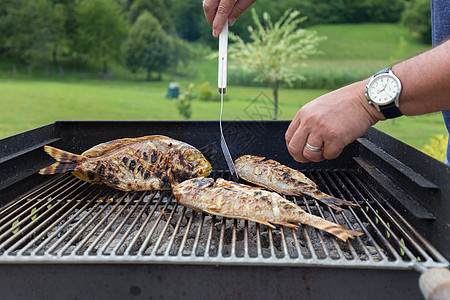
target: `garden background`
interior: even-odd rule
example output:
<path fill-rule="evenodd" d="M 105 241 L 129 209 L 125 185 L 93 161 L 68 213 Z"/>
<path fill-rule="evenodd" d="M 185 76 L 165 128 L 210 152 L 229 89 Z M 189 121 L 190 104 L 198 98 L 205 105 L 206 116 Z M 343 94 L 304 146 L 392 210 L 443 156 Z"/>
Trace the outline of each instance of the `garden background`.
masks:
<path fill-rule="evenodd" d="M 211 27 L 205 20 L 200 0 L 177 0 L 5 0 L 0 3 L 0 139 L 59 120 L 175 120 L 179 119 L 214 120 L 219 118 L 220 103 L 217 92 L 217 60 L 209 57 L 217 51 L 218 40 L 212 37 Z M 266 11 L 275 22 L 289 9 L 300 11 L 307 19 L 300 25 L 326 38 L 318 44 L 320 53 L 309 56 L 297 71 L 304 79 L 295 81 L 290 85 L 282 83 L 279 92 L 279 119 L 291 120 L 301 106 L 319 96 L 341 86 L 370 76 L 379 70 L 431 48 L 430 3 L 426 0 L 346 0 L 328 1 L 258 0 L 253 6 L 260 17 Z M 375 127 L 442 160 L 448 134 L 440 113 L 414 117 L 403 117 L 378 123 Z M 230 69 L 224 114 L 224 119 L 234 120 L 252 118 L 245 109 L 252 105 L 267 105 L 273 100 L 270 86 L 254 80 L 255 74 Z M 250 43 L 249 26 L 254 26 L 250 11 L 246 11 L 229 30 Z M 181 95 L 179 99 L 166 98 L 170 82 L 179 82 Z M 272 119 L 270 112 L 257 117 Z"/>

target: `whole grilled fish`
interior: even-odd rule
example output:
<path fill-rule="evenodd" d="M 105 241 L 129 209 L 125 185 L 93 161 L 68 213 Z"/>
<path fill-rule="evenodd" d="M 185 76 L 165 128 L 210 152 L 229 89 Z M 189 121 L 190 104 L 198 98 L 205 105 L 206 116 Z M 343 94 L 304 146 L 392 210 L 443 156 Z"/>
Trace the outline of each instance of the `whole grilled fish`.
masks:
<path fill-rule="evenodd" d="M 43 149 L 58 162 L 48 167 L 40 170 L 39 174 L 53 174 L 73 171 L 74 176 L 92 183 L 104 183 L 114 188 L 125 191 L 162 190 L 170 189 L 176 184 L 188 179 L 210 175 L 211 166 L 201 152 L 189 144 L 162 135 L 152 135 L 143 137 L 118 139 L 97 145 L 80 155 L 74 154 L 48 146 Z"/>
<path fill-rule="evenodd" d="M 333 208 L 338 211 L 342 211 L 339 205 L 359 206 L 360 205 L 348 201 L 333 197 L 320 191 L 314 182 L 299 171 L 288 167 L 273 160 L 267 160 L 263 157 L 249 155 L 245 155 L 235 160 L 236 171 L 240 177 L 247 181 L 285 195 L 307 195 Z"/>
<path fill-rule="evenodd" d="M 344 241 L 355 236 L 359 236 L 363 234 L 356 231 L 346 229 L 339 225 L 303 211 L 300 207 L 276 193 L 219 178 L 216 182 L 210 178 L 195 178 L 183 182 L 174 187 L 173 193 L 178 202 L 185 206 L 195 210 L 225 217 L 243 219 L 257 222 L 275 228 L 272 224 L 278 224 L 293 228 L 299 227 L 293 223 L 298 223 L 308 225 L 325 231 L 334 235 Z"/>

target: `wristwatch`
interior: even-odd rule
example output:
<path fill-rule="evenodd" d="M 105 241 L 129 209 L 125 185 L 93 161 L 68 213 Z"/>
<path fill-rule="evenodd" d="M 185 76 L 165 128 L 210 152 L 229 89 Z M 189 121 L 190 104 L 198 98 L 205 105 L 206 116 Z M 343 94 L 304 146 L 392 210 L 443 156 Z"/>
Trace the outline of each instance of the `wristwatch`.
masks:
<path fill-rule="evenodd" d="M 391 68 L 387 68 L 380 71 L 373 75 L 369 83 L 366 87 L 366 91 L 365 95 L 368 100 L 370 104 L 374 105 L 387 119 L 395 118 L 403 115 L 399 109 L 399 98 L 401 91 L 401 83 L 397 76 L 392 72 Z"/>

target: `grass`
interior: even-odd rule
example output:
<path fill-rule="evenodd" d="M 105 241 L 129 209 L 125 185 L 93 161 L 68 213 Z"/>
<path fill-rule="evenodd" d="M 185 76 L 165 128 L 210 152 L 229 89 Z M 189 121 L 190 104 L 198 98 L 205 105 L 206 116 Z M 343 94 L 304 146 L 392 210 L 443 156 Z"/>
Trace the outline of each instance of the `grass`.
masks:
<path fill-rule="evenodd" d="M 120 81 L 80 80 L 75 82 L 14 80 L 0 81 L 1 96 L 0 101 L 3 108 L 0 112 L 0 137 L 4 137 L 50 123 L 56 120 L 72 119 L 111 120 L 176 120 L 181 118 L 176 108 L 175 101 L 165 98 L 167 87 L 167 82 L 140 82 Z M 235 120 L 235 119 L 270 118 L 264 114 L 256 117 L 254 111 L 258 105 L 271 108 L 272 104 L 265 95 L 271 95 L 271 89 L 239 87 L 234 87 L 228 90 L 225 106 L 224 119 Z M 297 108 L 297 99 L 313 99 L 326 91 L 320 90 L 282 90 L 279 96 L 286 100 L 280 106 L 280 118 L 289 119 L 293 117 Z M 192 104 L 193 115 L 191 119 L 202 120 L 215 120 L 219 118 L 220 102 L 194 100 Z M 186 89 L 187 85 L 182 85 L 181 89 Z"/>
<path fill-rule="evenodd" d="M 214 88 L 217 80 L 217 65 L 215 61 L 203 60 L 181 69 L 183 77 L 165 75 L 162 82 L 142 82 L 143 74 L 133 75 L 122 68 L 116 67 L 115 80 L 103 80 L 95 79 L 95 71 L 82 72 L 70 67 L 65 67 L 66 77 L 60 78 L 57 70 L 51 70 L 50 78 L 45 76 L 44 68 L 34 67 L 32 77 L 28 76 L 26 66 L 17 65 L 18 75 L 12 79 L 10 72 L 13 63 L 0 61 L 0 138 L 41 126 L 57 120 L 71 119 L 112 120 L 176 120 L 181 118 L 177 111 L 175 101 L 165 98 L 169 81 L 177 81 L 181 83 L 181 91 L 185 91 L 190 83 L 198 84 L 209 81 Z M 430 47 L 420 43 L 399 24 L 369 24 L 343 25 L 320 25 L 312 27 L 320 34 L 329 37 L 321 46 L 322 54 L 308 59 L 306 68 L 299 70 L 302 74 L 320 77 L 361 79 L 391 64 L 393 60 L 407 58 Z M 240 86 L 235 82 L 229 85 L 225 104 L 224 119 L 271 119 L 272 91 L 266 87 L 252 87 Z M 420 149 L 436 134 L 448 134 L 440 113 L 416 117 L 403 117 L 378 123 L 375 127 L 415 147 Z M 280 92 L 280 119 L 291 120 L 301 106 L 311 100 L 331 90 L 329 89 L 298 89 L 282 88 Z M 219 116 L 220 102 L 193 100 L 192 107 L 194 120 L 216 120 Z M 407 41 L 406 49 L 399 49 L 400 36 Z M 395 52 L 400 53 L 400 57 L 392 57 Z"/>

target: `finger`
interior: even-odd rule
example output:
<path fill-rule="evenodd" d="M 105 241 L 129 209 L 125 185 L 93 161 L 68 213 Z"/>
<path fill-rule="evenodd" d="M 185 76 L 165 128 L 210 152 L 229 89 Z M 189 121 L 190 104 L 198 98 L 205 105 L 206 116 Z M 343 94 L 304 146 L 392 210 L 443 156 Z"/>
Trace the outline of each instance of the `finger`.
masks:
<path fill-rule="evenodd" d="M 319 137 L 314 136 L 310 134 L 307 139 L 307 143 L 306 141 L 305 146 L 303 149 L 303 156 L 310 161 L 319 162 L 324 160 L 323 151 L 322 146 L 323 148 L 323 142 L 321 138 Z M 315 151 L 315 149 L 313 150 L 306 147 L 306 143 L 313 147 L 317 148 L 321 148 L 319 151 Z"/>
<path fill-rule="evenodd" d="M 203 5 L 204 14 L 206 19 L 208 23 L 212 24 L 217 11 L 218 6 L 219 4 L 219 0 L 203 0 L 202 7 Z"/>
<path fill-rule="evenodd" d="M 290 155 L 297 161 L 304 163 L 309 162 L 309 159 L 305 158 L 303 154 L 304 148 L 306 144 L 306 140 L 308 136 L 308 134 L 301 125 L 295 131 L 287 145 Z"/>
<path fill-rule="evenodd" d="M 229 25 L 232 26 L 237 18 L 246 10 L 253 4 L 257 1 L 255 0 L 237 0 L 229 16 Z"/>
<path fill-rule="evenodd" d="M 326 147 L 324 144 L 323 151 L 323 158 L 329 160 L 337 158 L 342 152 L 345 146 L 346 145 L 334 142 L 329 142 L 331 143 L 326 143 Z"/>
<path fill-rule="evenodd" d="M 222 30 L 223 26 L 224 25 L 232 10 L 235 3 L 235 0 L 221 0 L 218 5 L 216 14 L 212 23 L 213 31 L 213 35 L 214 37 L 218 37 L 218 36 Z"/>
<path fill-rule="evenodd" d="M 291 122 L 285 134 L 286 145 L 288 146 L 293 136 L 296 131 L 300 126 L 300 124 L 299 111 Z"/>

